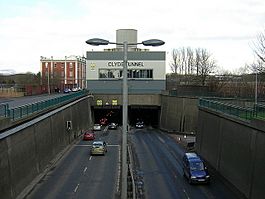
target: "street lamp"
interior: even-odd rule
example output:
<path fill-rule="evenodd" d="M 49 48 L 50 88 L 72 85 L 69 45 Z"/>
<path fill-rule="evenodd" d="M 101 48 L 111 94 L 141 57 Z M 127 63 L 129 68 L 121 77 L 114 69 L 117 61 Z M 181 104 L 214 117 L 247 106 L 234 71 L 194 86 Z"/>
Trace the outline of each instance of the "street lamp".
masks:
<path fill-rule="evenodd" d="M 46 61 L 45 65 L 48 71 L 47 74 L 48 72 L 47 80 L 47 82 L 48 86 L 47 84 L 48 91 L 49 96 L 50 94 L 50 80 L 49 75 L 50 77 L 50 72 L 49 67 L 47 62 Z"/>
<path fill-rule="evenodd" d="M 258 91 L 257 86 L 258 88 L 257 84 L 258 79 L 257 76 L 258 71 L 256 66 L 255 75 L 255 106 L 257 106 L 258 98 L 258 94 L 257 89 Z"/>
<path fill-rule="evenodd" d="M 128 118 L 128 88 L 127 65 L 128 57 L 127 59 L 128 47 L 129 45 L 133 45 L 142 44 L 146 46 L 160 46 L 164 44 L 165 42 L 161 40 L 156 39 L 152 39 L 144 41 L 140 43 L 127 43 L 129 42 L 125 41 L 122 43 L 110 42 L 110 41 L 98 38 L 94 38 L 86 41 L 86 43 L 93 46 L 106 45 L 111 44 L 122 45 L 123 47 L 124 56 L 123 61 L 123 116 L 122 137 L 122 177 L 121 181 L 122 185 L 121 196 L 123 199 L 127 198 L 127 174 L 128 170 L 127 159 L 127 144 Z"/>

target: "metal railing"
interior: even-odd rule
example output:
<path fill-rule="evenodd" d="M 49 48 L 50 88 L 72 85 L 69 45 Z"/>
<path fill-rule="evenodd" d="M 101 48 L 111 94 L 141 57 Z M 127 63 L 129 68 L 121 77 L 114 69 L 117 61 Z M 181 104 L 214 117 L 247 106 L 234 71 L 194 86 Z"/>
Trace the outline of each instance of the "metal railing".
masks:
<path fill-rule="evenodd" d="M 254 105 L 255 115 L 256 117 L 261 119 L 265 119 L 265 105 L 263 104 L 256 104 L 258 105 Z"/>
<path fill-rule="evenodd" d="M 89 92 L 86 90 L 82 90 L 84 91 L 81 91 L 69 94 L 55 98 L 47 100 L 39 101 L 35 103 L 25 105 L 13 108 L 8 109 L 8 105 L 3 108 L 5 113 L 4 115 L 5 117 L 9 117 L 11 120 L 15 120 L 30 116 L 32 114 L 37 113 L 42 111 L 64 103 L 70 101 L 72 101 L 76 99 L 86 95 Z"/>
<path fill-rule="evenodd" d="M 0 117 L 7 117 L 7 111 L 9 107 L 9 105 L 4 103 L 0 104 Z"/>
<path fill-rule="evenodd" d="M 208 108 L 216 111 L 225 113 L 231 115 L 235 116 L 242 119 L 249 120 L 254 119 L 252 118 L 256 117 L 257 113 L 254 108 L 244 108 L 242 107 L 216 101 L 207 99 L 204 99 L 200 98 L 199 101 L 199 106 L 202 107 Z"/>

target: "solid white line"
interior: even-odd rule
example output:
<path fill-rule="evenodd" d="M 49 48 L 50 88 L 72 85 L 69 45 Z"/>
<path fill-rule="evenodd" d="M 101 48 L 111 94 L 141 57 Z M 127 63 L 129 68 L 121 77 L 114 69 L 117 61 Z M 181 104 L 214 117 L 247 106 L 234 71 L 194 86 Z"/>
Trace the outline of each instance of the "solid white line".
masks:
<path fill-rule="evenodd" d="M 78 183 L 74 190 L 75 194 L 76 193 L 79 187 L 79 185 Z"/>
<path fill-rule="evenodd" d="M 85 167 L 83 171 L 84 174 L 87 170 L 87 167 Z"/>
<path fill-rule="evenodd" d="M 73 146 L 80 147 L 91 147 L 93 145 L 75 145 Z M 119 147 L 121 145 L 107 145 L 107 147 Z"/>
<path fill-rule="evenodd" d="M 75 145 L 73 146 L 82 147 L 86 147 L 90 146 L 91 147 L 93 145 Z"/>

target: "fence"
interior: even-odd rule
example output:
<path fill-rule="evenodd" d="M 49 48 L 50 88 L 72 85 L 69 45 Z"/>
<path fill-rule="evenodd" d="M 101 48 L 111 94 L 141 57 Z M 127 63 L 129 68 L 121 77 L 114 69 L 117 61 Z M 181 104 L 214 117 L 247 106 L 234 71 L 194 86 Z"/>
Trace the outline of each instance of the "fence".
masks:
<path fill-rule="evenodd" d="M 0 117 L 7 117 L 8 104 L 6 104 L 2 103 L 1 105 L 0 103 Z"/>
<path fill-rule="evenodd" d="M 257 116 L 257 110 L 256 112 L 254 108 L 244 108 L 242 107 L 216 101 L 207 99 L 204 99 L 200 98 L 199 101 L 199 106 L 201 107 L 205 107 L 211 109 L 231 115 L 241 118 L 241 119 L 250 120 Z"/>
<path fill-rule="evenodd" d="M 28 104 L 21 106 L 9 109 L 8 106 L 8 104 L 1 104 L 0 107 L 0 116 L 8 117 L 12 120 L 15 120 L 20 119 L 24 117 L 26 117 L 34 113 L 37 113 L 41 111 L 46 110 L 53 107 L 69 101 L 72 101 L 76 99 L 86 95 L 89 92 L 86 90 L 82 90 L 84 91 L 81 91 L 65 95 L 60 97 L 42 101 L 36 102 L 37 103 Z"/>

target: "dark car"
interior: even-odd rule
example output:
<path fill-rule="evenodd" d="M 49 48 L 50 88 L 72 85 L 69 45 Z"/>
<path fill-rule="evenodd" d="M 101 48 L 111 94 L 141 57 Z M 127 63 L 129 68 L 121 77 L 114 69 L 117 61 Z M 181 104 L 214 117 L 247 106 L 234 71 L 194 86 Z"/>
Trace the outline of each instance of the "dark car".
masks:
<path fill-rule="evenodd" d="M 109 129 L 117 129 L 118 124 L 117 126 L 117 124 L 112 122 L 112 124 L 111 122 L 108 126 Z"/>
<path fill-rule="evenodd" d="M 137 121 L 135 127 L 139 129 L 140 127 L 140 129 L 143 128 L 144 128 L 144 122 L 140 121 L 138 123 Z"/>
<path fill-rule="evenodd" d="M 71 89 L 67 88 L 65 88 L 63 92 L 66 93 L 70 93 L 71 91 Z"/>
<path fill-rule="evenodd" d="M 83 140 L 94 140 L 95 139 L 95 135 L 93 131 L 91 130 L 89 130 L 85 132 L 83 138 Z"/>
<path fill-rule="evenodd" d="M 195 153 L 185 153 L 183 157 L 183 174 L 188 180 L 190 184 L 195 183 L 209 183 L 210 181 L 210 176 L 208 172 L 208 170 L 201 158 Z"/>

